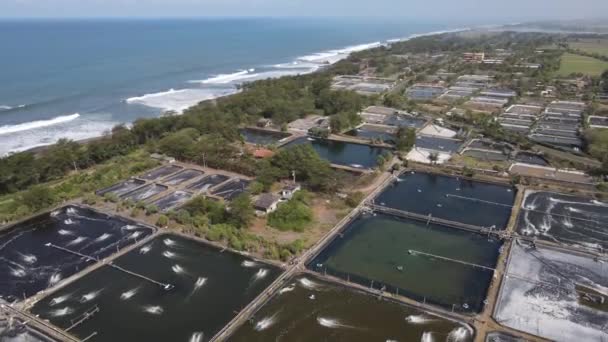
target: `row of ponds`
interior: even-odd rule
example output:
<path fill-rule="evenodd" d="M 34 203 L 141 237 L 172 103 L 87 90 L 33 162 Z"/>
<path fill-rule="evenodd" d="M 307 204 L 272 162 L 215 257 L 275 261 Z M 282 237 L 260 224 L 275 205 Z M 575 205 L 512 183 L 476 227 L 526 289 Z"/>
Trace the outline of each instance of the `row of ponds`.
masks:
<path fill-rule="evenodd" d="M 82 338 L 91 336 L 90 341 L 207 341 L 280 275 L 282 270 L 274 265 L 225 250 L 220 250 L 198 240 L 167 233 L 157 235 L 113 261 L 67 284 L 61 282 L 94 263 L 69 251 L 102 259 L 149 236 L 155 229 L 135 222 L 76 206 L 69 206 L 23 222 L 0 233 L 0 277 L 0 295 L 4 301 L 15 302 L 45 290 L 45 296 L 28 308 L 32 313 Z M 466 324 L 370 294 L 382 291 L 405 296 L 445 310 L 473 314 L 482 310 L 502 243 L 493 237 L 424 221 L 373 211 L 357 215 L 307 266 L 319 276 L 298 275 L 286 281 L 257 312 L 229 338 L 233 341 L 317 341 L 473 341 L 474 331 Z M 513 187 L 425 173 L 405 173 L 375 199 L 376 205 L 478 227 L 504 229 L 508 221 L 516 192 Z M 527 195 L 524 207 L 551 215 L 572 213 L 570 219 L 575 220 L 583 215 L 603 216 L 600 204 L 540 193 Z M 548 230 L 566 241 L 578 239 L 556 224 Z M 360 286 L 363 291 L 328 280 L 321 275 L 332 276 Z M 530 216 L 526 219 L 538 228 L 542 219 Z M 547 207 L 545 202 L 568 203 L 568 205 Z M 520 230 L 525 228 L 526 218 L 520 217 Z M 585 243 L 599 236 L 589 234 Z"/>

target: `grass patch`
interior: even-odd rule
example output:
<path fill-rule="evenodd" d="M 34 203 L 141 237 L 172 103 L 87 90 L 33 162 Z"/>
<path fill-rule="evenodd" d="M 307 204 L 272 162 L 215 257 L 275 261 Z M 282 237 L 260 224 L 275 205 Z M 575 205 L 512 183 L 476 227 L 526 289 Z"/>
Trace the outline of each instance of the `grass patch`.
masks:
<path fill-rule="evenodd" d="M 596 76 L 600 75 L 603 71 L 608 70 L 608 62 L 606 62 L 593 58 L 569 53 L 565 53 L 561 59 L 561 65 L 558 71 L 558 76 L 568 76 L 574 73 L 580 73 L 592 76 Z"/>
<path fill-rule="evenodd" d="M 608 56 L 608 39 L 582 39 L 577 41 L 568 42 L 569 47 L 576 50 L 580 50 L 589 53 L 597 54 L 605 56 Z"/>

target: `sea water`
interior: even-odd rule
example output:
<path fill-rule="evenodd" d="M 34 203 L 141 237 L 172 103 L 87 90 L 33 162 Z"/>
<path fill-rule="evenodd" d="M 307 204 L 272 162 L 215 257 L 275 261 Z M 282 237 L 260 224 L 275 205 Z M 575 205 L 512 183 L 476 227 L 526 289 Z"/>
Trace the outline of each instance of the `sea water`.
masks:
<path fill-rule="evenodd" d="M 405 38 L 415 34 L 444 30 L 463 26 L 457 23 L 343 19 L 292 19 L 233 18 L 229 19 L 151 20 L 38 20 L 0 21 L 0 40 L 2 47 L 0 62 L 0 155 L 54 143 L 62 137 L 78 140 L 98 136 L 120 123 L 129 123 L 140 117 L 154 117 L 165 111 L 181 111 L 201 101 L 236 92 L 236 85 L 246 81 L 312 72 L 327 62 L 331 63 L 347 56 L 350 52 L 380 45 L 390 39 Z"/>

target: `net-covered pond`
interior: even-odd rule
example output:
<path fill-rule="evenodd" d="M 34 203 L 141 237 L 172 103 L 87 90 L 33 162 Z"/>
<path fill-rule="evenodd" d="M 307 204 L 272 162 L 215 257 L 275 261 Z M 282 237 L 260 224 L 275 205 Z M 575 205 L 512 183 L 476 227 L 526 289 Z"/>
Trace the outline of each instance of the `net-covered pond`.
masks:
<path fill-rule="evenodd" d="M 153 228 L 140 225 L 129 220 L 100 213 L 90 209 L 73 206 L 68 206 L 49 213 L 42 214 L 18 224 L 0 233 L 0 296 L 8 301 L 29 297 L 56 284 L 60 281 L 91 265 L 92 262 L 75 255 L 47 245 L 49 243 L 100 259 L 105 258 L 120 249 L 130 245 L 153 233 Z"/>

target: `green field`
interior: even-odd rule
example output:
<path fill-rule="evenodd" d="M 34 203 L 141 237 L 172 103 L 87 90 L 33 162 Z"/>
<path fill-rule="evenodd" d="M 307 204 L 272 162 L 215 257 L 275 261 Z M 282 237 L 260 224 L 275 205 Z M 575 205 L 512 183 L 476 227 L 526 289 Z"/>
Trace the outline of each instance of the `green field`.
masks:
<path fill-rule="evenodd" d="M 567 76 L 573 73 L 582 73 L 587 75 L 594 76 L 600 75 L 603 71 L 608 70 L 608 63 L 594 58 L 583 56 L 567 53 L 565 53 L 561 59 L 561 65 L 558 71 L 558 76 Z"/>
<path fill-rule="evenodd" d="M 608 56 L 608 40 L 604 39 L 583 39 L 576 41 L 568 42 L 569 48 L 580 50 L 589 53 L 596 53 L 604 56 Z"/>

